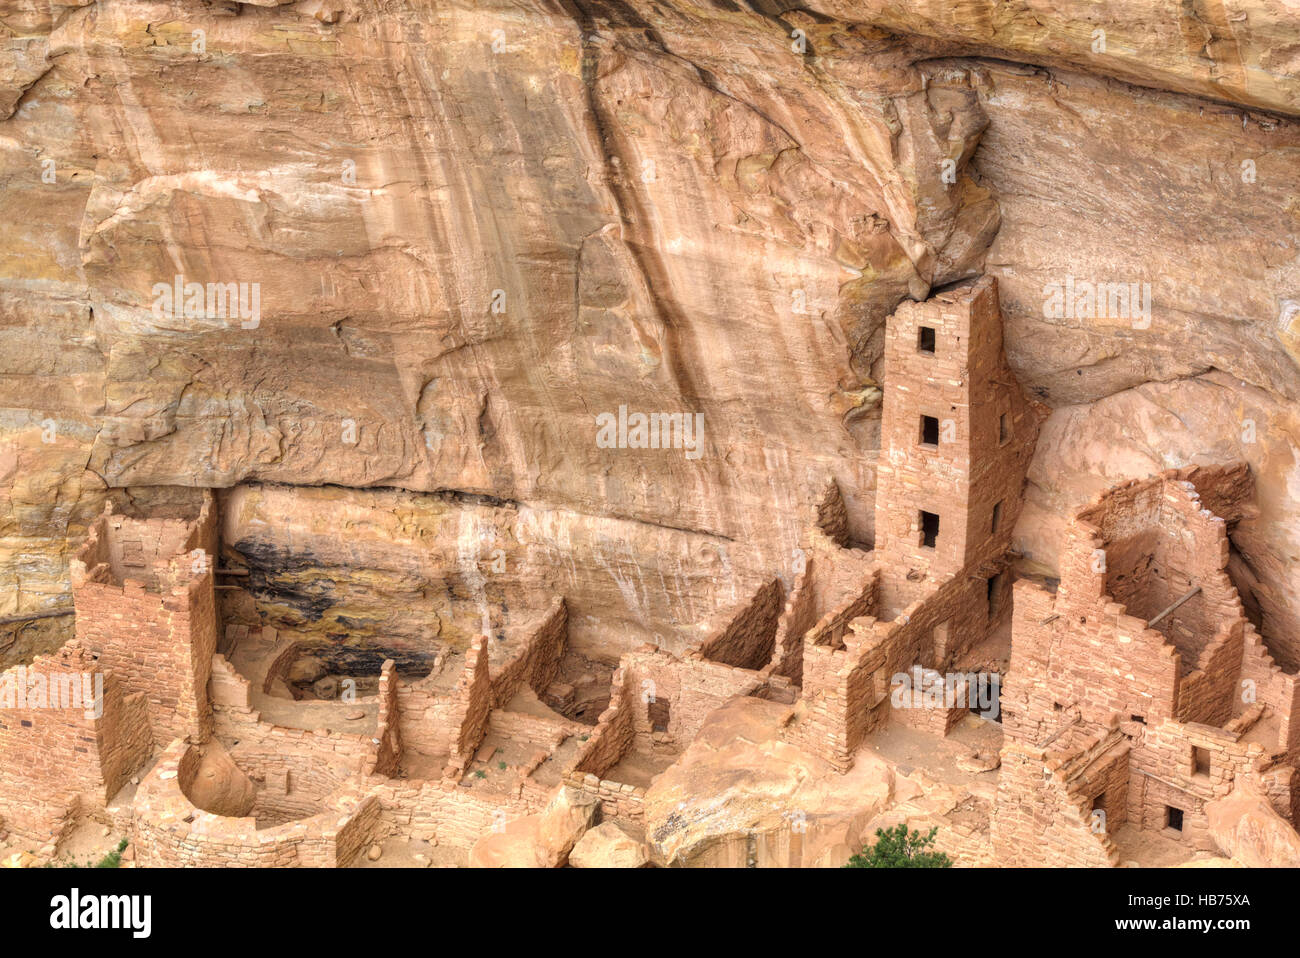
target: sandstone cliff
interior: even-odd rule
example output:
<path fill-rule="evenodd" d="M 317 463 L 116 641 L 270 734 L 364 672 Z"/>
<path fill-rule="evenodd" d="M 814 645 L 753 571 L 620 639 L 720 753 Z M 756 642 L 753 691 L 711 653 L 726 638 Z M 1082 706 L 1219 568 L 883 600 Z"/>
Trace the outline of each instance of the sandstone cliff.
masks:
<path fill-rule="evenodd" d="M 844 492 L 852 540 L 871 543 L 882 321 L 901 300 L 985 272 L 999 279 L 1014 373 L 1049 414 L 1031 473 L 1030 505 L 1017 530 L 1028 569 L 1052 573 L 1062 516 L 1114 479 L 1192 463 L 1246 459 L 1258 476 L 1260 514 L 1233 529 L 1237 578 L 1282 662 L 1300 666 L 1296 396 L 1300 395 L 1300 124 L 1300 11 L 1288 0 L 1169 5 L 1158 0 L 697 2 L 307 0 L 291 3 L 0 0 L 0 615 L 66 605 L 68 554 L 108 495 L 143 508 L 184 486 L 226 489 L 226 538 L 249 562 L 295 560 L 282 576 L 361 567 L 379 571 L 337 600 L 351 614 L 367 586 L 382 605 L 451 579 L 449 603 L 474 600 L 484 566 L 500 548 L 514 589 L 565 593 L 576 646 L 610 654 L 649 639 L 679 650 L 772 575 L 790 582 L 811 504 L 831 476 Z M 703 415 L 698 449 L 601 449 L 594 418 L 620 408 Z M 1151 284 L 1149 317 L 1045 316 L 1044 288 L 1068 280 Z M 159 308 L 156 284 L 257 284 L 257 307 L 198 317 Z M 296 592 L 272 576 L 266 607 Z"/>

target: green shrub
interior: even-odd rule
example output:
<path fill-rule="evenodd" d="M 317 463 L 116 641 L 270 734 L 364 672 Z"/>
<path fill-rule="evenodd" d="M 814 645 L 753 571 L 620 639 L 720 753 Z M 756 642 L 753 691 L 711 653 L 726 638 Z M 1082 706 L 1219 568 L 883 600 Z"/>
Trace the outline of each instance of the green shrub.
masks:
<path fill-rule="evenodd" d="M 876 829 L 876 844 L 864 847 L 861 853 L 853 855 L 844 867 L 853 868 L 944 868 L 951 867 L 951 861 L 946 854 L 929 850 L 937 831 L 937 826 L 924 835 L 918 831 L 910 831 L 904 823 L 889 829 Z"/>
<path fill-rule="evenodd" d="M 94 867 L 99 868 L 116 868 L 120 867 L 121 861 L 121 856 L 128 844 L 128 840 L 123 837 L 115 849 L 103 857 Z"/>

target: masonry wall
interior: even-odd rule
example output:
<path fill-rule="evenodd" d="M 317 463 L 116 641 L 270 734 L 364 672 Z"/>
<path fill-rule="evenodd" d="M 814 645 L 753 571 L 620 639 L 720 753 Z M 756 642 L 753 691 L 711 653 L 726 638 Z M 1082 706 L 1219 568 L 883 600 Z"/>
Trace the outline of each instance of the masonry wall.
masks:
<path fill-rule="evenodd" d="M 379 835 L 381 828 L 381 803 L 359 780 L 347 784 L 325 802 L 326 807 L 312 818 L 259 830 L 253 818 L 233 818 L 215 815 L 196 808 L 184 794 L 197 770 L 201 755 L 191 746 L 179 740 L 168 748 L 141 784 L 136 797 L 131 837 L 138 867 L 347 867 Z"/>
<path fill-rule="evenodd" d="M 367 768 L 368 773 L 390 776 L 396 776 L 400 770 L 402 751 L 398 713 L 397 686 L 399 682 L 394 661 L 390 659 L 384 662 L 381 668 L 378 692 L 379 707 L 372 763 Z"/>
<path fill-rule="evenodd" d="M 988 277 L 968 287 L 921 303 L 903 303 L 887 323 L 884 350 L 885 377 L 876 503 L 876 559 L 886 572 L 881 589 L 882 615 L 890 618 L 931 592 L 939 580 L 1003 555 L 1022 506 L 1025 477 L 1039 425 L 1004 359 L 996 282 Z M 934 546 L 923 545 L 921 511 L 940 517 Z M 935 419 L 938 429 L 937 442 L 923 442 L 922 417 Z M 918 346 L 922 326 L 934 330 L 935 350 L 927 353 Z M 999 504 L 997 526 L 993 527 L 994 506 Z"/>
<path fill-rule="evenodd" d="M 322 802 L 365 772 L 373 761 L 373 746 L 370 736 L 329 730 L 306 730 L 276 726 L 260 720 L 258 713 L 250 709 L 223 706 L 216 709 L 216 734 L 233 760 L 257 785 L 257 797 L 253 812 L 259 822 L 277 824 L 314 816 L 320 812 Z"/>
<path fill-rule="evenodd" d="M 868 732 L 880 728 L 889 720 L 891 680 L 895 674 L 908 671 L 916 662 L 929 667 L 937 661 L 936 635 L 945 630 L 949 636 L 984 636 L 990 624 L 983 582 L 963 575 L 948 577 L 931 596 L 914 603 L 894 620 L 886 622 L 866 616 L 855 619 L 843 637 L 843 649 L 829 644 L 805 643 L 803 677 L 804 717 L 793 733 L 801 745 L 826 759 L 839 770 L 845 771 L 852 766 L 852 756 Z M 966 644 L 956 638 L 949 643 Z"/>
<path fill-rule="evenodd" d="M 153 748 L 143 695 L 124 696 L 116 674 L 101 671 L 96 660 L 75 644 L 0 674 L 0 689 L 15 692 L 14 707 L 0 707 L 0 815 L 6 828 L 28 841 L 46 843 L 62 829 L 64 820 L 85 805 L 102 807 L 147 760 Z M 44 708 L 17 708 L 16 691 L 19 683 L 45 686 Z M 94 717 L 94 701 L 85 701 L 82 674 L 103 675 L 102 715 Z M 64 690 L 76 689 L 76 697 L 51 696 L 48 691 L 55 685 Z M 72 708 L 53 708 L 47 706 L 72 702 Z M 28 699 L 34 705 L 42 700 Z"/>
<path fill-rule="evenodd" d="M 634 713 L 640 702 L 638 687 L 630 684 L 626 665 L 622 663 L 612 677 L 610 703 L 575 759 L 563 773 L 563 783 L 599 799 L 604 816 L 638 822 L 644 821 L 645 788 L 604 778 L 635 745 Z"/>
<path fill-rule="evenodd" d="M 735 698 L 752 694 L 766 683 L 756 671 L 726 665 L 700 657 L 698 652 L 679 659 L 667 652 L 653 648 L 626 653 L 621 662 L 627 684 L 636 695 L 630 710 L 630 722 L 637 748 L 651 749 L 653 732 L 648 695 L 652 689 L 656 704 L 668 706 L 667 737 L 681 747 L 685 747 L 694 739 L 707 718 L 713 711 Z"/>
<path fill-rule="evenodd" d="M 1048 766 L 1045 751 L 1013 740 L 1003 746 L 996 801 L 991 822 L 991 837 L 999 865 L 1014 867 L 1043 866 L 1054 867 L 1113 867 L 1119 863 L 1119 851 L 1106 833 L 1093 830 L 1091 793 L 1080 789 L 1085 783 L 1078 780 L 1083 768 L 1115 747 L 1115 739 L 1109 736 L 1091 746 L 1075 767 L 1054 763 Z M 1102 762 L 1112 768 L 1103 781 L 1090 783 L 1099 789 L 1113 777 L 1124 778 L 1124 757 L 1117 754 Z M 1107 830 L 1115 829 L 1112 821 Z"/>
<path fill-rule="evenodd" d="M 1114 713 L 1126 720 L 1135 715 L 1150 724 L 1173 717 L 1179 664 L 1177 654 L 1158 632 L 1145 628 L 1145 622 L 1124 614 L 1118 603 L 1108 603 L 1095 608 L 1055 598 L 1035 584 L 1022 581 L 1015 584 L 1012 657 L 1002 694 L 1005 733 L 1027 742 L 1036 741 L 1060 725 L 1070 712 L 1077 712 L 1099 723 Z M 1078 561 L 1078 554 L 1062 554 L 1062 564 Z"/>
<path fill-rule="evenodd" d="M 1133 751 L 1132 766 L 1136 774 L 1130 792 L 1129 817 L 1147 830 L 1161 831 L 1196 848 L 1213 851 L 1216 847 L 1209 834 L 1204 808 L 1206 803 L 1226 796 L 1232 791 L 1235 780 L 1261 768 L 1265 755 L 1263 748 L 1257 744 L 1241 742 L 1235 733 L 1205 725 L 1166 721 L 1143 731 L 1140 743 Z M 1165 828 L 1167 809 L 1170 805 L 1185 813 L 1181 834 Z M 1208 757 L 1208 771 L 1202 775 L 1196 771 L 1193 749 L 1200 747 Z"/>
<path fill-rule="evenodd" d="M 567 638 L 568 614 L 566 605 L 562 597 L 555 597 L 549 609 L 540 622 L 527 637 L 521 650 L 513 657 L 494 671 L 492 682 L 492 707 L 503 707 L 525 684 L 540 696 L 556 679 Z"/>
<path fill-rule="evenodd" d="M 769 663 L 775 651 L 775 637 L 783 606 L 780 581 L 775 579 L 759 589 L 753 598 L 736 612 L 724 628 L 704 641 L 698 649 L 704 658 L 726 665 L 753 670 L 760 670 Z"/>
<path fill-rule="evenodd" d="M 155 742 L 162 748 L 174 738 L 187 736 L 201 742 L 212 732 L 211 708 L 206 696 L 212 658 L 217 644 L 217 614 L 213 586 L 215 557 L 210 553 L 196 560 L 187 553 L 192 548 L 215 548 L 215 517 L 210 496 L 206 498 L 200 518 L 192 524 L 162 519 L 134 520 L 106 513 L 93 525 L 87 540 L 70 564 L 78 641 L 99 657 L 101 666 L 116 673 L 128 691 L 145 693 Z"/>

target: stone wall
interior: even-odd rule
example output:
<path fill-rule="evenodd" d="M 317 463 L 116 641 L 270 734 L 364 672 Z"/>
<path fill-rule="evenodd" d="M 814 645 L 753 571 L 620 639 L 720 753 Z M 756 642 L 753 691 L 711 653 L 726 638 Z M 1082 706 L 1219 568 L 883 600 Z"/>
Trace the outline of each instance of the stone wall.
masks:
<path fill-rule="evenodd" d="M 506 662 L 493 668 L 492 685 L 492 706 L 498 708 L 505 705 L 525 684 L 540 696 L 555 681 L 566 644 L 568 624 L 568 612 L 564 598 L 557 596 L 538 624 L 530 629 L 523 643 L 523 648 Z"/>
<path fill-rule="evenodd" d="M 964 575 L 948 577 L 930 597 L 915 602 L 894 620 L 887 623 L 865 615 L 852 620 L 839 649 L 828 643 L 804 643 L 803 694 L 806 712 L 794 731 L 800 744 L 845 772 L 852 766 L 852 755 L 866 734 L 888 722 L 891 683 L 895 674 L 908 671 L 915 663 L 931 666 L 943 659 L 935 644 L 946 635 L 948 645 L 959 648 L 984 636 L 994 623 L 990 618 L 982 581 Z"/>
<path fill-rule="evenodd" d="M 636 699 L 630 709 L 630 723 L 636 747 L 651 749 L 655 724 L 651 716 L 651 704 L 668 716 L 663 740 L 683 748 L 693 740 L 710 713 L 735 698 L 753 694 L 766 684 L 764 678 L 757 672 L 703 659 L 697 651 L 680 658 L 653 646 L 625 654 L 620 663 L 627 682 Z"/>
<path fill-rule="evenodd" d="M 128 691 L 145 693 L 155 742 L 161 747 L 179 736 L 201 741 L 212 733 L 211 711 L 207 696 L 211 659 L 216 649 L 218 625 L 214 589 L 215 510 L 209 494 L 194 522 L 172 519 L 131 519 L 113 514 L 110 506 L 94 525 L 70 566 L 78 640 L 99 657 L 101 666 L 116 673 Z"/>
<path fill-rule="evenodd" d="M 1129 792 L 1129 817 L 1145 829 L 1172 834 L 1166 827 L 1167 809 L 1172 806 L 1183 813 L 1183 823 L 1179 839 L 1198 849 L 1214 851 L 1216 847 L 1209 835 L 1204 809 L 1206 803 L 1227 796 L 1233 789 L 1234 781 L 1260 769 L 1265 756 L 1264 748 L 1256 743 L 1243 742 L 1237 733 L 1205 725 L 1166 721 L 1142 730 L 1140 744 L 1134 748 L 1131 761 L 1135 777 Z M 1203 750 L 1205 769 L 1199 773 L 1194 749 Z"/>
<path fill-rule="evenodd" d="M 368 765 L 367 772 L 391 777 L 399 774 L 402 752 L 398 712 L 397 686 L 398 682 L 395 662 L 389 658 L 382 665 L 378 688 L 379 710 L 374 741 L 373 761 Z"/>
<path fill-rule="evenodd" d="M 726 665 L 753 670 L 763 669 L 771 660 L 775 650 L 775 637 L 783 606 L 780 580 L 774 579 L 758 590 L 754 597 L 732 616 L 727 626 L 704 641 L 697 651 L 705 658 Z"/>
<path fill-rule="evenodd" d="M 1024 398 L 1002 352 L 1002 325 L 996 281 L 988 278 L 921 303 L 902 303 L 886 325 L 880 458 L 877 467 L 875 559 L 888 573 L 881 583 L 882 612 L 889 618 L 932 592 L 936 584 L 948 576 L 1000 557 L 1007 549 L 1022 506 L 1026 472 L 1037 435 L 1039 418 Z M 933 545 L 925 545 L 922 512 L 939 517 Z"/>
<path fill-rule="evenodd" d="M 1118 826 L 1113 822 L 1107 823 L 1107 829 L 1099 830 L 1092 814 L 1095 797 L 1100 794 L 1114 795 L 1116 786 L 1127 778 L 1126 747 L 1115 734 L 1107 734 L 1078 749 L 1072 763 L 1051 757 L 1048 749 L 1014 741 L 1003 746 L 996 801 L 991 822 L 991 838 L 1000 866 L 1055 866 L 1113 867 L 1119 863 L 1119 851 L 1105 832 Z M 1107 772 L 1084 780 L 1083 776 L 1095 760 Z"/>
<path fill-rule="evenodd" d="M 7 829 L 28 841 L 42 843 L 52 840 L 83 807 L 102 807 L 147 760 L 154 748 L 143 694 L 125 695 L 117 675 L 103 670 L 90 654 L 73 641 L 52 655 L 37 657 L 30 665 L 13 667 L 0 675 L 0 818 Z M 102 681 L 102 700 L 97 711 L 94 700 L 96 679 Z M 88 699 L 85 678 L 91 678 Z"/>
<path fill-rule="evenodd" d="M 640 700 L 637 687 L 629 682 L 627 665 L 622 663 L 611 679 L 611 697 L 609 705 L 601 715 L 597 724 L 573 761 L 564 771 L 563 780 L 565 784 L 596 797 L 601 801 L 603 814 L 607 817 L 644 821 L 644 788 L 614 781 L 604 777 L 635 745 L 634 712 Z"/>
<path fill-rule="evenodd" d="M 255 818 L 228 818 L 197 809 L 185 795 L 202 758 L 196 748 L 179 740 L 168 747 L 154 767 L 142 781 L 136 795 L 131 840 L 139 867 L 347 867 L 379 834 L 381 827 L 381 804 L 360 779 L 348 783 L 322 803 L 325 807 L 313 817 L 258 830 Z"/>

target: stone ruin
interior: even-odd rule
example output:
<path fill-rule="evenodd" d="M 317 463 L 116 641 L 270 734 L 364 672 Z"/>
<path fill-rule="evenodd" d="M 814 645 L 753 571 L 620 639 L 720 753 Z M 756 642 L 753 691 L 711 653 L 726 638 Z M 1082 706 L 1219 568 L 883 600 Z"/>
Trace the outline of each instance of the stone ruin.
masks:
<path fill-rule="evenodd" d="M 566 602 L 558 594 L 504 638 L 478 637 L 462 653 L 437 655 L 426 675 L 403 675 L 390 657 L 351 700 L 329 692 L 302 702 L 282 693 L 300 654 L 290 636 L 221 621 L 217 593 L 238 570 L 221 569 L 216 500 L 206 491 L 192 509 L 136 518 L 105 511 L 71 562 L 76 635 L 63 649 L 2 673 L 3 687 L 22 693 L 0 707 L 0 816 L 5 830 L 48 861 L 81 822 L 100 822 L 129 837 L 137 866 L 347 866 L 364 860 L 391 836 L 423 840 L 477 864 L 563 864 L 584 832 L 602 818 L 632 865 L 646 862 L 647 794 L 719 713 L 739 700 L 760 699 L 778 714 L 782 741 L 845 777 L 893 723 L 940 742 L 971 716 L 976 676 L 994 676 L 1001 746 L 974 773 L 997 775 L 986 833 L 995 864 L 1115 865 L 1153 840 L 1214 853 L 1213 806 L 1248 785 L 1287 823 L 1296 822 L 1297 677 L 1277 667 L 1228 576 L 1229 527 L 1251 512 L 1252 482 L 1245 465 L 1185 469 L 1117 486 L 1077 513 L 1068 525 L 1059 581 L 1013 580 L 1013 541 L 1040 419 L 1005 360 L 996 283 L 986 279 L 898 309 L 887 325 L 874 550 L 850 542 L 846 506 L 833 480 L 814 509 L 802 565 L 788 592 L 777 576 L 724 616 L 706 640 L 677 656 L 651 644 L 624 655 L 612 675 L 609 698 L 594 727 L 573 719 L 574 688 L 559 675 L 569 630 Z M 897 707 L 899 676 L 955 674 L 954 694 L 919 707 Z"/>

